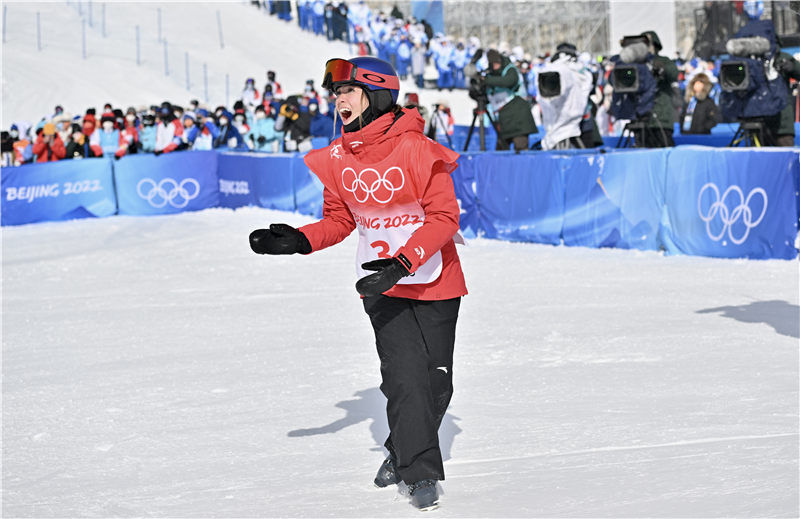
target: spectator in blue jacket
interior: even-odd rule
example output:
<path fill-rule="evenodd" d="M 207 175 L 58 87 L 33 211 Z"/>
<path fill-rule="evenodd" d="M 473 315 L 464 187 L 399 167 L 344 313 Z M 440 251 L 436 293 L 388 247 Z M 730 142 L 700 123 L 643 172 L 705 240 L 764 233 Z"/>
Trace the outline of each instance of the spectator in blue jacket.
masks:
<path fill-rule="evenodd" d="M 214 148 L 247 149 L 242 136 L 233 124 L 233 116 L 227 109 L 223 109 L 219 118 L 219 135 L 214 141 Z"/>
<path fill-rule="evenodd" d="M 396 70 L 401 80 L 406 80 L 409 73 L 409 69 L 411 64 L 412 46 L 407 36 L 404 34 L 399 37 L 399 42 L 397 46 L 397 63 Z"/>
<path fill-rule="evenodd" d="M 141 150 L 146 153 L 151 153 L 155 151 L 156 137 L 157 129 L 155 125 L 155 117 L 151 114 L 146 114 L 142 116 L 142 128 L 140 129 L 139 140 L 141 146 Z"/>
<path fill-rule="evenodd" d="M 319 107 L 318 103 L 311 101 L 308 106 L 308 110 L 311 117 L 310 130 L 311 137 L 327 137 L 330 141 L 333 137 L 334 128 L 333 130 L 334 120 L 331 114 L 323 114 L 319 111 Z"/>
<path fill-rule="evenodd" d="M 437 51 L 434 57 L 437 70 L 439 74 L 437 85 L 438 89 L 441 90 L 446 88 L 452 90 L 454 85 L 453 76 L 451 69 L 452 54 L 452 50 L 447 39 L 442 39 L 440 43 Z"/>
<path fill-rule="evenodd" d="M 263 105 L 258 105 L 255 110 L 254 122 L 251 129 L 245 136 L 245 141 L 248 147 L 254 151 L 263 152 L 274 152 L 278 151 L 279 141 L 279 134 L 275 129 L 275 122 L 274 118 L 268 117 L 265 109 Z"/>
<path fill-rule="evenodd" d="M 194 138 L 193 150 L 209 150 L 213 148 L 215 139 L 219 136 L 219 130 L 213 118 L 205 108 L 198 108 L 195 114 L 196 119 L 194 127 L 197 129 L 197 134 Z"/>

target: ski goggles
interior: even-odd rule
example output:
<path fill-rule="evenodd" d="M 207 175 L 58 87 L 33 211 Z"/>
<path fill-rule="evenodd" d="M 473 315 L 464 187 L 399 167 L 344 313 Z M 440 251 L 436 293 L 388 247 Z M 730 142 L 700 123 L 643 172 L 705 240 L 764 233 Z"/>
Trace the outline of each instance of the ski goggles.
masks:
<path fill-rule="evenodd" d="M 368 70 L 362 70 L 352 63 L 343 59 L 336 58 L 327 61 L 322 83 L 322 87 L 332 90 L 335 83 L 361 83 L 381 89 L 388 89 L 399 90 L 399 79 L 393 75 L 387 75 Z"/>

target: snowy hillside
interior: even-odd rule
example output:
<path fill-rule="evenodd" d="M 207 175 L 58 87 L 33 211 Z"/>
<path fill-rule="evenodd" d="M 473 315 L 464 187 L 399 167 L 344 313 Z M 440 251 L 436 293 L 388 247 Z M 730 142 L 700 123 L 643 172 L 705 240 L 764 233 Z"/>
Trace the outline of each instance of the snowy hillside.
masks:
<path fill-rule="evenodd" d="M 25 120 L 34 122 L 53 113 L 53 107 L 59 103 L 71 114 L 83 113 L 89 106 L 101 109 L 105 102 L 121 107 L 157 104 L 165 100 L 185 106 L 192 97 L 205 102 L 206 90 L 203 69 L 205 64 L 210 106 L 235 102 L 247 77 L 253 77 L 259 90 L 265 84 L 267 70 L 275 70 L 287 94 L 301 92 L 308 78 L 320 84 L 325 61 L 332 57 L 354 56 L 354 49 L 342 42 L 332 42 L 299 29 L 296 21 L 284 22 L 244 2 L 86 2 L 82 2 L 3 2 L 6 13 L 6 39 L 2 54 L 2 128 L 7 129 L 14 121 Z M 469 124 L 474 103 L 465 92 L 442 92 L 420 91 L 420 101 L 425 107 L 445 99 L 452 107 L 458 124 Z M 166 76 L 163 42 L 159 42 L 158 9 L 161 8 L 161 35 L 167 42 Z M 401 97 L 408 91 L 419 91 L 410 80 L 402 84 Z M 83 59 L 82 20 L 86 23 L 86 59 Z M 139 29 L 141 65 L 137 65 L 136 25 Z M 39 14 L 42 50 L 38 50 L 36 23 Z M 188 52 L 189 91 L 186 87 L 186 58 Z M 220 42 L 217 13 L 222 26 L 222 48 Z M 105 38 L 102 26 L 103 4 L 105 8 Z M 88 27 L 90 5 L 92 26 Z"/>

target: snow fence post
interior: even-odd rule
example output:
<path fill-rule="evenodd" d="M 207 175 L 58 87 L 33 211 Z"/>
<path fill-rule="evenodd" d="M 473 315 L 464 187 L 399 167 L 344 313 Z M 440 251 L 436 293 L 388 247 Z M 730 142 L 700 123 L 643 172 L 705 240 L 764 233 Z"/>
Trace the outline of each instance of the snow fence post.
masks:
<path fill-rule="evenodd" d="M 140 57 L 140 26 L 136 24 L 135 28 L 136 40 L 136 60 L 137 66 L 139 66 L 141 62 Z"/>
<path fill-rule="evenodd" d="M 216 12 L 218 27 L 220 46 L 221 49 L 224 49 L 223 33 L 222 30 L 221 15 L 219 10 L 216 11 Z"/>
<path fill-rule="evenodd" d="M 207 64 L 207 63 L 203 62 L 203 77 L 204 83 L 205 103 L 209 103 L 208 86 Z"/>
<path fill-rule="evenodd" d="M 166 39 L 163 40 L 164 54 L 164 58 L 165 76 L 169 76 L 168 57 L 168 44 Z"/>

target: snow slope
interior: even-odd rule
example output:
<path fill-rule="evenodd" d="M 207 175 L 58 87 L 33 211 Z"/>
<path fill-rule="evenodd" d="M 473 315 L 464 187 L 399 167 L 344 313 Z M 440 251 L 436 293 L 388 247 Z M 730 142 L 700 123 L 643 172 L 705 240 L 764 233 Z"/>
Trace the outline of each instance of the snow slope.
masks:
<path fill-rule="evenodd" d="M 71 114 L 83 114 L 88 106 L 101 110 L 106 101 L 120 107 L 160 104 L 164 99 L 184 106 L 194 97 L 205 103 L 204 63 L 207 69 L 209 106 L 225 104 L 229 107 L 238 99 L 246 78 L 253 77 L 259 90 L 264 87 L 267 69 L 275 70 L 286 94 L 302 92 L 306 79 L 313 79 L 319 88 L 326 59 L 353 56 L 355 51 L 343 42 L 328 42 L 326 38 L 301 31 L 295 21 L 285 22 L 240 0 L 225 2 L 81 2 L 81 18 L 76 0 L 69 2 L 3 2 L 6 13 L 6 39 L 2 54 L 2 128 L 7 129 L 14 121 L 25 120 L 33 122 L 52 114 L 55 105 L 60 104 Z M 464 91 L 442 92 L 423 90 L 419 100 L 425 107 L 444 99 L 451 105 L 458 124 L 470 124 L 474 103 Z M 164 48 L 158 37 L 158 11 L 160 7 L 162 36 L 167 42 L 167 66 L 170 75 L 165 75 Z M 82 19 L 86 21 L 87 59 L 82 58 Z M 136 61 L 136 25 L 140 26 L 141 64 Z M 36 12 L 40 18 L 42 51 L 37 50 Z M 418 90 L 410 80 L 403 83 L 400 95 Z M 105 3 L 106 37 L 102 36 L 102 7 Z M 188 51 L 190 90 L 186 89 L 186 55 Z M 223 49 L 221 48 L 217 20 L 217 11 L 221 20 Z M 92 28 L 89 27 L 89 5 L 92 9 Z"/>
<path fill-rule="evenodd" d="M 418 517 L 396 489 L 374 489 L 371 481 L 384 455 L 380 447 L 387 431 L 374 338 L 353 286 L 355 239 L 307 257 L 266 257 L 253 254 L 246 243 L 249 230 L 280 220 L 296 226 L 310 220 L 303 216 L 247 207 L 236 211 L 219 209 L 161 217 L 119 217 L 3 228 L 3 517 Z M 474 240 L 460 251 L 470 293 L 463 301 L 456 346 L 454 399 L 440 431 L 447 477 L 439 517 L 798 517 L 798 270 L 796 261 L 755 261 L 663 256 L 649 252 L 574 248 Z"/>

